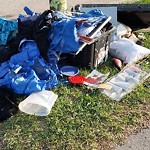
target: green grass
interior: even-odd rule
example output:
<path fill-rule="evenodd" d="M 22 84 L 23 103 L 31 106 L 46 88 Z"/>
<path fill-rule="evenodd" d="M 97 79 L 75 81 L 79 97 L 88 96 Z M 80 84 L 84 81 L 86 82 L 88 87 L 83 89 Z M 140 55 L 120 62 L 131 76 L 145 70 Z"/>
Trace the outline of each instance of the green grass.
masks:
<path fill-rule="evenodd" d="M 134 3 L 136 4 L 150 4 L 150 0 L 140 0 L 136 2 Z"/>
<path fill-rule="evenodd" d="M 134 3 L 127 0 L 123 3 L 128 4 L 150 4 L 150 0 L 138 0 L 134 2 Z"/>
<path fill-rule="evenodd" d="M 87 86 L 81 85 L 69 85 L 65 86 L 59 85 L 59 87 L 53 90 L 57 95 L 58 93 L 58 98 L 53 107 L 50 114 L 48 116 L 44 117 L 35 116 L 26 114 L 19 111 L 18 113 L 0 125 L 0 149 L 9 150 L 48 150 L 77 149 L 84 149 L 88 150 L 95 149 L 101 149 L 108 150 L 117 144 L 122 142 L 128 135 L 142 127 L 148 126 L 150 119 L 150 92 L 149 88 L 150 84 L 150 78 L 148 78 L 143 84 L 139 84 L 132 92 L 127 95 L 119 102 L 114 101 L 95 90 L 88 89 Z M 119 72 L 114 67 L 110 60 L 107 62 L 97 70 L 104 73 L 111 72 L 110 77 Z M 146 68 L 150 68 L 150 56 L 141 63 Z M 147 39 L 144 43 L 144 46 L 150 48 L 150 33 L 146 34 Z M 79 73 L 86 76 L 89 72 L 89 71 L 83 69 Z M 144 1 L 144 3 L 149 3 L 149 1 Z M 18 101 L 22 101 L 25 97 L 24 97 Z"/>
<path fill-rule="evenodd" d="M 19 111 L 17 114 L 12 117 L 2 124 L 0 126 L 1 127 L 0 134 L 2 137 L 3 144 L 0 145 L 0 149 L 26 150 L 25 149 L 35 150 L 44 149 L 42 150 L 51 149 L 92 149 L 98 149 L 102 148 L 108 150 L 116 144 L 122 142 L 124 138 L 126 138 L 128 134 L 140 127 L 147 126 L 150 120 L 150 89 L 149 91 L 150 77 L 143 84 L 139 84 L 132 92 L 127 95 L 119 102 L 114 101 L 103 95 L 96 90 L 92 90 L 83 85 L 78 86 L 76 85 L 71 85 L 63 86 L 59 85 L 59 87 L 53 90 L 57 95 L 58 93 L 58 98 L 49 115 L 45 117 L 43 117 L 28 115 Z M 111 73 L 110 77 L 118 72 L 113 66 L 111 61 L 109 61 L 97 69 L 101 72 L 105 73 L 109 71 Z M 150 57 L 149 57 L 143 61 L 143 65 L 146 64 L 145 67 L 150 68 Z M 146 34 L 147 39 L 144 46 L 150 47 L 150 33 Z M 90 72 L 86 70 L 81 70 L 80 74 L 86 75 Z"/>

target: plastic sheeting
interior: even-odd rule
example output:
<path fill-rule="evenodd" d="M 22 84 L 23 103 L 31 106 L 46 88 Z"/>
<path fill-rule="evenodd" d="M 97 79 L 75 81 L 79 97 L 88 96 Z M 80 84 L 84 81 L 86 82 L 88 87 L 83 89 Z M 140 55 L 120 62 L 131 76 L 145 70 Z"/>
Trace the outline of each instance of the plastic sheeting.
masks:
<path fill-rule="evenodd" d="M 52 24 L 52 26 L 49 33 L 49 40 L 50 44 L 49 51 L 52 51 L 64 53 L 71 53 L 76 52 L 79 48 L 81 44 L 81 42 L 78 37 L 78 34 L 83 35 L 89 35 L 96 27 L 104 22 L 108 17 L 101 12 L 100 10 L 95 9 L 90 11 L 85 14 L 80 14 L 76 16 L 68 16 L 65 14 L 58 12 L 57 12 L 54 14 L 55 20 Z"/>
<path fill-rule="evenodd" d="M 30 94 L 33 92 L 44 90 L 48 90 L 54 88 L 58 83 L 56 74 L 52 71 L 46 63 L 43 58 L 41 58 L 39 54 L 39 50 L 34 40 L 26 40 L 24 39 L 21 43 L 19 48 L 20 52 L 20 53 L 13 55 L 8 62 L 5 62 L 1 64 L 0 69 L 0 86 L 4 85 L 11 89 L 16 93 L 21 94 Z"/>

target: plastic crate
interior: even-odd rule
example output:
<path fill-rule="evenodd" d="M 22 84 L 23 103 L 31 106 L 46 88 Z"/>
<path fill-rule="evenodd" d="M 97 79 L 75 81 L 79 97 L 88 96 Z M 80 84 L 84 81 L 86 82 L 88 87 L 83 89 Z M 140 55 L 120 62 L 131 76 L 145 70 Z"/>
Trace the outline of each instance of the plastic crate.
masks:
<path fill-rule="evenodd" d="M 90 69 L 92 69 L 99 66 L 105 62 L 107 61 L 108 56 L 108 52 L 110 45 L 111 38 L 113 33 L 114 33 L 115 29 L 116 28 L 112 28 L 112 29 L 104 33 L 93 43 L 89 45 L 86 45 L 77 55 L 69 54 L 68 59 L 71 64 L 80 67 Z"/>

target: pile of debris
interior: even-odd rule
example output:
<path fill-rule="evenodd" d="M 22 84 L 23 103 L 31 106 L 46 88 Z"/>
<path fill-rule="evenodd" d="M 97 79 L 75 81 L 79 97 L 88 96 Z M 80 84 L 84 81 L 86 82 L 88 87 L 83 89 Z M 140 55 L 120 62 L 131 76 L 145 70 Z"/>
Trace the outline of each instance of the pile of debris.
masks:
<path fill-rule="evenodd" d="M 62 83 L 65 84 L 67 83 L 78 84 L 85 84 L 91 88 L 102 89 L 101 92 L 109 96 L 113 99 L 118 101 L 127 93 L 132 90 L 135 85 L 141 81 L 141 78 L 150 76 L 147 72 L 143 72 L 140 68 L 132 65 L 141 59 L 142 59 L 150 54 L 150 50 L 138 44 L 139 39 L 145 39 L 144 35 L 136 35 L 130 28 L 120 23 L 117 27 L 114 27 L 110 21 L 112 16 L 106 16 L 101 10 L 93 9 L 86 13 L 74 13 L 72 12 L 68 13 L 57 11 L 47 10 L 40 14 L 32 11 L 27 7 L 23 7 L 27 15 L 22 15 L 20 14 L 16 20 L 7 20 L 3 18 L 0 18 L 1 37 L 0 40 L 0 57 L 0 86 L 3 87 L 16 94 L 22 94 L 29 97 L 19 104 L 19 109 L 27 113 L 44 116 L 49 114 L 51 108 L 58 96 L 49 90 L 56 88 L 58 84 L 62 82 L 63 76 L 68 76 L 68 80 Z M 109 53 L 112 57 L 115 64 L 122 72 L 117 76 L 103 84 L 102 84 L 107 78 L 109 74 L 103 74 L 94 69 L 87 77 L 78 74 L 80 69 L 72 65 L 65 65 L 61 64 L 61 60 L 65 55 L 65 59 L 71 58 L 72 61 L 74 56 L 75 57 L 74 61 L 77 65 L 82 64 L 83 67 L 88 67 L 93 68 L 98 66 L 107 61 Z M 128 64 L 124 69 L 122 64 Z M 1 112 L 4 110 L 2 105 Z"/>

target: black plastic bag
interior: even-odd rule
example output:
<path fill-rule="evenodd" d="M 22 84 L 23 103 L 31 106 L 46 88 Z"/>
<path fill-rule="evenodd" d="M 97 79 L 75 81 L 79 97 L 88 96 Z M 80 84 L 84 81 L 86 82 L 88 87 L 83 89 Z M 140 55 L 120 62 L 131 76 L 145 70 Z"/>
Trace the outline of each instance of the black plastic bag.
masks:
<path fill-rule="evenodd" d="M 19 35 L 23 38 L 26 38 L 30 40 L 35 40 L 40 51 L 41 56 L 46 60 L 48 60 L 47 57 L 47 52 L 49 47 L 49 43 L 48 39 L 49 31 L 51 27 L 51 23 L 53 22 L 53 11 L 49 10 L 47 10 L 42 13 L 43 14 L 37 14 L 29 17 L 19 18 L 18 21 L 18 31 Z"/>
<path fill-rule="evenodd" d="M 0 64 L 10 59 L 11 56 L 19 52 L 17 51 L 19 50 L 13 49 L 11 49 L 10 46 L 6 45 L 2 46 L 1 44 L 0 47 Z"/>
<path fill-rule="evenodd" d="M 13 115 L 18 111 L 17 100 L 15 94 L 6 88 L 4 87 L 0 87 L 0 122 L 2 122 L 7 119 L 11 117 Z"/>

